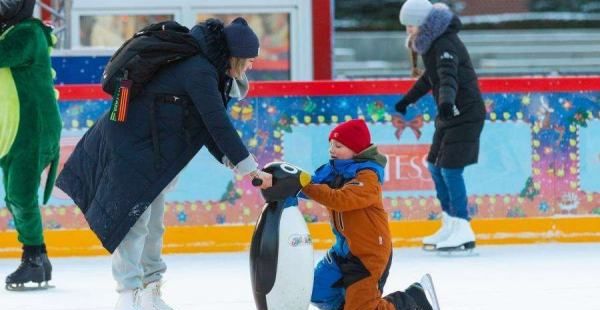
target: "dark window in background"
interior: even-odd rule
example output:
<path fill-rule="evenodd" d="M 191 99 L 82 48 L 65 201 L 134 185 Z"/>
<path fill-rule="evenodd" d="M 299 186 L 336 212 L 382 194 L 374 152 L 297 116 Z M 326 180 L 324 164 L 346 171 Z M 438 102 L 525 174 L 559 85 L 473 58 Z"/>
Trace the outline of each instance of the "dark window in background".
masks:
<path fill-rule="evenodd" d="M 455 12 L 462 17 L 470 17 L 484 15 L 490 18 L 476 20 L 464 18 L 464 29 L 491 29 L 556 28 L 600 28 L 600 0 L 447 0 L 431 2 L 444 2 Z M 368 1 L 352 0 L 335 1 L 335 30 L 350 31 L 389 31 L 401 29 L 398 19 L 398 13 L 404 1 L 398 0 L 372 0 Z"/>

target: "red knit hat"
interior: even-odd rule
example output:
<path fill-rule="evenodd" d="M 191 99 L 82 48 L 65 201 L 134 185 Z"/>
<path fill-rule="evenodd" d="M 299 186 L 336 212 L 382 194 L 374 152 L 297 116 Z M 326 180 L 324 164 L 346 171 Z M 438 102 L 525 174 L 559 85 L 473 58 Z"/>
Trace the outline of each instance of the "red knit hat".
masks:
<path fill-rule="evenodd" d="M 336 140 L 353 151 L 358 154 L 368 148 L 371 144 L 371 139 L 369 130 L 365 121 L 361 119 L 353 119 L 338 125 L 332 130 L 329 136 L 329 140 L 335 139 Z"/>

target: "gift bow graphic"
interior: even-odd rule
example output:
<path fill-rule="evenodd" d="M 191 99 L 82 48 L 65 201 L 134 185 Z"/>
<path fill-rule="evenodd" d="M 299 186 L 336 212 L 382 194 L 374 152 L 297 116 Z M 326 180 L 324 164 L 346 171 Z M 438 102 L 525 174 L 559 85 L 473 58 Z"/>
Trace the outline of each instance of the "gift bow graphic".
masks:
<path fill-rule="evenodd" d="M 395 137 L 399 140 L 403 132 L 407 127 L 411 129 L 414 133 L 417 140 L 421 137 L 421 129 L 424 125 L 423 116 L 421 115 L 417 116 L 410 121 L 406 121 L 402 115 L 393 115 L 392 118 L 392 125 L 396 128 Z"/>

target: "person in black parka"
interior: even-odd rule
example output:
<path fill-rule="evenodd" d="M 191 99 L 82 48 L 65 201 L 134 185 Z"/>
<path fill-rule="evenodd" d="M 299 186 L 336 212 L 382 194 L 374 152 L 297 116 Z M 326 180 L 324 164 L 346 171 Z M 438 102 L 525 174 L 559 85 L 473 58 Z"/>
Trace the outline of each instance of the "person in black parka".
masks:
<path fill-rule="evenodd" d="M 204 145 L 218 161 L 240 174 L 262 179 L 262 189 L 271 186 L 271 175 L 260 171 L 254 158 L 246 148 L 228 116 L 226 107 L 231 95 L 244 97 L 248 87 L 245 71 L 251 68 L 259 49 L 259 39 L 243 18 L 238 18 L 226 26 L 218 19 L 210 19 L 195 26 L 189 32 L 200 45 L 200 53 L 162 68 L 132 101 L 124 123 L 111 121 L 107 112 L 85 134 L 66 163 L 56 182 L 57 186 L 70 196 L 81 210 L 90 226 L 107 250 L 113 254 L 113 275 L 118 285 L 119 298 L 116 309 L 171 309 L 160 298 L 160 280 L 167 267 L 161 258 L 163 232 L 164 190 Z"/>
<path fill-rule="evenodd" d="M 440 250 L 471 248 L 475 246 L 475 237 L 470 225 L 467 209 L 467 195 L 463 175 L 464 167 L 477 163 L 479 150 L 479 141 L 485 118 L 485 108 L 478 84 L 478 79 L 466 48 L 458 36 L 461 25 L 459 18 L 451 12 L 444 3 L 431 4 L 428 0 L 407 0 L 400 11 L 400 22 L 407 27 L 407 46 L 414 55 L 420 55 L 426 68 L 411 89 L 400 100 L 395 107 L 398 112 L 405 114 L 409 105 L 415 102 L 431 90 L 437 106 L 438 113 L 435 119 L 435 131 L 432 144 L 427 158 L 429 170 L 435 185 L 437 195 L 442 207 L 442 227 L 433 235 L 423 239 L 424 246 Z M 416 56 L 414 56 L 413 66 L 416 67 Z"/>

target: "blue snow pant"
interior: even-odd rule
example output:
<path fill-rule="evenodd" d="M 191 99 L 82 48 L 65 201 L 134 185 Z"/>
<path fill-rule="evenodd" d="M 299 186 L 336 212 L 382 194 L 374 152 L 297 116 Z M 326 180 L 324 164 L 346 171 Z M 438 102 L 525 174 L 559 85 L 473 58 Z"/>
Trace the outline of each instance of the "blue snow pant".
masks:
<path fill-rule="evenodd" d="M 317 265 L 315 269 L 313 291 L 312 290 L 311 303 L 317 308 L 323 310 L 340 310 L 344 308 L 346 296 L 346 288 L 370 276 L 369 272 L 360 261 L 350 253 L 345 256 L 338 255 L 333 248 L 328 251 L 326 255 Z M 384 272 L 378 282 L 379 292 L 383 291 L 384 286 L 388 276 L 391 265 L 392 258 L 391 254 Z M 340 268 L 341 264 L 345 267 Z"/>

